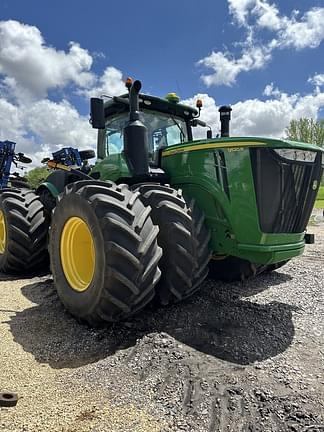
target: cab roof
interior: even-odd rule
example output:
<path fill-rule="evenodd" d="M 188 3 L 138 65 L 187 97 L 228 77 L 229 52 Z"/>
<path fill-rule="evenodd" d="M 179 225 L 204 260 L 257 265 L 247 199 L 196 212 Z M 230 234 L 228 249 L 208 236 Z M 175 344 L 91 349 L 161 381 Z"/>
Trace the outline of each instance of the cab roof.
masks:
<path fill-rule="evenodd" d="M 140 110 L 144 110 L 143 109 L 161 112 L 175 116 L 178 116 L 189 120 L 196 116 L 198 113 L 197 109 L 189 106 L 184 105 L 180 103 L 170 102 L 168 100 L 149 95 L 143 94 L 139 94 L 139 104 Z M 124 94 L 118 97 L 113 97 L 105 102 L 104 106 L 105 116 L 107 118 L 117 114 L 130 111 L 129 110 L 128 94 Z"/>

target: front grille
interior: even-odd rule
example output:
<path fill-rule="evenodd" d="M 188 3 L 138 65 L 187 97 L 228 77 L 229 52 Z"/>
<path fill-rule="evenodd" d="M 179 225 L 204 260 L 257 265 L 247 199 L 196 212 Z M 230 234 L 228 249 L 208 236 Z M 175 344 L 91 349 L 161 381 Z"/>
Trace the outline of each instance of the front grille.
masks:
<path fill-rule="evenodd" d="M 255 148 L 250 150 L 253 174 L 261 231 L 265 233 L 300 233 L 305 230 L 315 201 L 318 187 L 322 173 L 322 154 L 318 151 L 314 162 L 300 162 L 283 158 L 270 148 Z"/>

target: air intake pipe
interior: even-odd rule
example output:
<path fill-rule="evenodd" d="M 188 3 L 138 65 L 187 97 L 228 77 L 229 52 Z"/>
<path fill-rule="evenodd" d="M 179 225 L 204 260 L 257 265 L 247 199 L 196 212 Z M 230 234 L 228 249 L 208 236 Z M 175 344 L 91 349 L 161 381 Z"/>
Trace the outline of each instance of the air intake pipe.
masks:
<path fill-rule="evenodd" d="M 140 121 L 139 110 L 139 92 L 141 88 L 141 82 L 137 80 L 131 85 L 129 92 L 129 120 L 123 130 L 124 136 L 124 153 L 127 165 L 133 177 L 147 175 L 149 172 L 148 149 L 148 132 L 146 126 Z"/>
<path fill-rule="evenodd" d="M 228 137 L 230 136 L 229 132 L 229 125 L 231 118 L 231 114 L 232 108 L 229 106 L 222 106 L 219 108 L 221 127 L 221 137 Z"/>

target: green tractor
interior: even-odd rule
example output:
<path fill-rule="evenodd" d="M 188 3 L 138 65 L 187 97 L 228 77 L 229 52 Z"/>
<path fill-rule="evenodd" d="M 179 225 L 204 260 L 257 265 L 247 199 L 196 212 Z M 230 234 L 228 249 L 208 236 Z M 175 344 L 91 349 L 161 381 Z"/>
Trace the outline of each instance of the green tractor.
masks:
<path fill-rule="evenodd" d="M 58 294 L 66 308 L 76 317 L 94 325 L 104 321 L 118 321 L 136 313 L 154 298 L 162 304 L 177 302 L 193 294 L 209 273 L 211 277 L 227 281 L 244 279 L 277 268 L 293 258 L 302 254 L 306 243 L 314 240 L 305 230 L 318 192 L 322 171 L 322 149 L 312 145 L 282 140 L 250 137 L 229 138 L 230 107 L 220 107 L 221 136 L 213 138 L 210 127 L 204 140 L 193 140 L 193 127 L 208 127 L 199 117 L 202 105 L 199 100 L 196 108 L 182 105 L 174 93 L 163 99 L 140 93 L 141 82 L 126 80 L 127 94 L 106 100 L 94 97 L 91 101 L 91 127 L 98 129 L 97 163 L 91 168 L 87 160 L 95 155 L 92 151 L 79 152 L 70 148 L 54 153 L 47 165 L 54 170 L 36 192 L 14 188 L 3 191 L 0 206 L 2 218 L 0 229 L 0 270 L 22 271 L 20 251 L 9 254 L 13 240 L 21 246 L 22 252 L 48 249 L 51 269 Z M 36 269 L 39 264 L 38 256 L 28 264 Z M 37 209 L 32 208 L 30 201 L 37 203 Z"/>

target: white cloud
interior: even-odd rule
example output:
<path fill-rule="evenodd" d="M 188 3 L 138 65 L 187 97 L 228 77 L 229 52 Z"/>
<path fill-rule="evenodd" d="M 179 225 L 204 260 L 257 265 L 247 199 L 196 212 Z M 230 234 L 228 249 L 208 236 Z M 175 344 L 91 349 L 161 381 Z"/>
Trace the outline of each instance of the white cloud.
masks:
<path fill-rule="evenodd" d="M 233 105 L 232 125 L 233 135 L 262 136 L 283 137 L 285 128 L 289 125 L 291 118 L 293 118 L 294 104 L 295 97 L 290 98 L 286 95 L 282 95 L 281 99 L 271 99 L 264 101 L 256 99 L 252 99 L 237 103 Z"/>
<path fill-rule="evenodd" d="M 92 58 L 88 51 L 80 47 L 78 43 L 70 42 L 69 52 L 59 51 L 52 47 L 46 45 L 44 40 L 38 28 L 12 20 L 7 21 L 0 21 L 0 73 L 10 79 L 4 82 L 11 89 L 15 89 L 15 96 L 18 97 L 21 93 L 25 98 L 27 95 L 31 98 L 40 98 L 45 97 L 49 89 L 65 87 L 67 84 L 72 83 L 82 87 L 86 87 L 92 84 L 94 77 L 90 71 L 92 64 Z"/>
<path fill-rule="evenodd" d="M 268 63 L 275 49 L 285 49 L 292 48 L 298 50 L 309 48 L 317 48 L 324 39 L 324 7 L 315 7 L 308 10 L 303 16 L 299 17 L 299 11 L 293 10 L 290 17 L 281 14 L 277 6 L 265 0 L 228 0 L 229 10 L 237 23 L 246 30 L 245 40 L 237 45 L 242 45 L 241 55 L 236 59 L 228 52 L 214 52 L 199 61 L 198 64 L 212 70 L 211 74 L 203 74 L 201 78 L 207 86 L 214 85 L 233 85 L 240 73 L 260 69 Z M 271 33 L 257 33 L 262 29 L 266 29 Z"/>
<path fill-rule="evenodd" d="M 0 140 L 10 140 L 17 143 L 17 150 L 25 153 L 32 157 L 34 165 L 38 165 L 42 158 L 47 156 L 51 156 L 51 153 L 61 147 L 74 147 L 82 149 L 91 148 L 95 149 L 96 143 L 96 131 L 92 129 L 87 118 L 80 115 L 74 107 L 64 100 L 58 103 L 45 99 L 36 102 L 32 104 L 22 105 L 15 105 L 0 97 Z"/>
<path fill-rule="evenodd" d="M 313 118 L 317 119 L 319 110 L 324 107 L 324 92 L 315 92 L 314 94 L 308 95 L 298 99 L 295 105 L 294 110 L 294 118 L 298 119 L 299 118 L 304 117 Z"/>
<path fill-rule="evenodd" d="M 293 47 L 297 49 L 318 47 L 321 42 L 324 38 L 324 7 L 314 7 L 309 9 L 304 15 L 299 18 L 300 14 L 298 10 L 293 10 L 290 17 L 285 15 L 281 15 L 278 7 L 267 0 L 228 0 L 230 13 L 232 14 L 237 23 L 245 27 L 266 28 L 276 33 L 276 37 L 279 47 Z"/>
<path fill-rule="evenodd" d="M 235 83 L 238 75 L 242 72 L 252 70 L 260 69 L 264 67 L 271 57 L 269 50 L 265 47 L 254 47 L 243 51 L 242 55 L 239 59 L 232 58 L 229 53 L 215 52 L 204 58 L 199 61 L 198 64 L 214 71 L 212 74 L 204 74 L 201 78 L 208 87 L 212 85 L 231 85 Z"/>
<path fill-rule="evenodd" d="M 64 100 L 58 103 L 45 99 L 31 105 L 25 114 L 24 119 L 25 127 L 33 133 L 43 145 L 52 149 L 68 146 L 82 148 L 94 148 L 96 131 L 91 128 L 88 118 L 81 116 L 75 108 L 68 102 Z"/>
<path fill-rule="evenodd" d="M 117 95 L 126 92 L 121 71 L 111 66 L 106 68 L 103 74 L 99 77 L 91 71 L 93 60 L 92 55 L 77 43 L 71 41 L 68 52 L 60 51 L 46 44 L 38 28 L 15 21 L 0 21 L 0 77 L 2 74 L 2 91 L 20 101 L 34 101 L 46 97 L 49 89 L 64 88 L 70 84 L 75 84 L 76 92 L 86 97 L 98 96 L 102 94 Z M 102 56 L 102 54 L 94 53 L 94 57 Z"/>
<path fill-rule="evenodd" d="M 266 86 L 263 92 L 263 95 L 268 96 L 266 97 L 272 96 L 276 97 L 280 97 L 281 95 L 282 94 L 278 88 L 274 88 L 274 84 L 273 83 L 266 85 Z"/>
<path fill-rule="evenodd" d="M 251 99 L 238 102 L 232 105 L 232 119 L 230 128 L 232 136 L 262 136 L 275 137 L 279 138 L 285 136 L 285 130 L 292 119 L 298 119 L 302 117 L 317 118 L 320 109 L 324 107 L 324 93 L 319 92 L 303 96 L 297 94 L 289 95 L 273 88 L 273 84 L 269 84 L 269 95 L 273 97 L 272 92 L 275 91 L 275 98 L 271 98 L 264 101 L 257 99 Z M 198 94 L 193 97 L 182 102 L 194 106 L 197 99 L 202 99 L 204 105 L 201 114 L 201 119 L 205 121 L 212 127 L 214 136 L 218 133 L 220 128 L 218 106 L 215 100 L 207 94 Z M 194 128 L 194 134 L 195 138 L 202 138 L 206 136 L 205 128 Z"/>
<path fill-rule="evenodd" d="M 80 93 L 87 97 L 99 97 L 104 94 L 110 96 L 120 95 L 126 92 L 126 90 L 122 72 L 114 67 L 110 66 L 105 69 L 105 70 L 102 76 L 95 81 L 92 86 L 85 90 L 81 90 Z"/>
<path fill-rule="evenodd" d="M 294 18 L 290 20 L 283 18 L 283 24 L 282 29 L 279 33 L 279 46 L 286 47 L 293 47 L 297 49 L 312 48 L 317 48 L 324 39 L 324 8 L 313 8 L 305 13 L 299 22 Z"/>
<path fill-rule="evenodd" d="M 324 73 L 322 74 L 316 74 L 312 77 L 308 79 L 308 83 L 309 81 L 310 83 L 320 87 L 324 85 Z"/>
<path fill-rule="evenodd" d="M 255 3 L 256 4 L 253 10 L 254 14 L 258 17 L 257 21 L 257 25 L 260 27 L 266 28 L 270 30 L 277 31 L 281 29 L 285 18 L 280 18 L 278 9 L 275 5 L 260 1 Z"/>
<path fill-rule="evenodd" d="M 324 39 L 324 7 L 314 7 L 308 10 L 304 15 L 299 18 L 299 10 L 293 10 L 291 16 L 281 15 L 279 9 L 275 4 L 271 4 L 266 0 L 228 0 L 230 11 L 238 23 L 246 27 L 267 28 L 275 33 L 276 42 L 276 46 L 281 48 L 288 47 L 292 47 L 296 49 L 311 48 L 317 48 Z"/>
<path fill-rule="evenodd" d="M 232 14 L 239 24 L 244 25 L 246 25 L 249 12 L 255 5 L 256 4 L 256 0 L 228 0 L 230 13 Z"/>
<path fill-rule="evenodd" d="M 24 152 L 33 158 L 36 166 L 44 156 L 50 156 L 52 152 L 63 146 L 70 146 L 83 149 L 96 147 L 96 130 L 92 129 L 87 116 L 82 116 L 66 99 L 56 102 L 47 99 L 48 90 L 59 88 L 65 90 L 71 84 L 75 85 L 73 90 L 86 96 L 91 93 L 97 96 L 102 93 L 118 94 L 125 91 L 125 87 L 121 85 L 122 73 L 113 67 L 108 67 L 100 79 L 91 71 L 92 63 L 92 56 L 77 43 L 71 42 L 68 52 L 60 51 L 46 44 L 38 28 L 15 21 L 0 21 L 0 140 L 11 140 L 17 143 L 17 150 Z"/>

